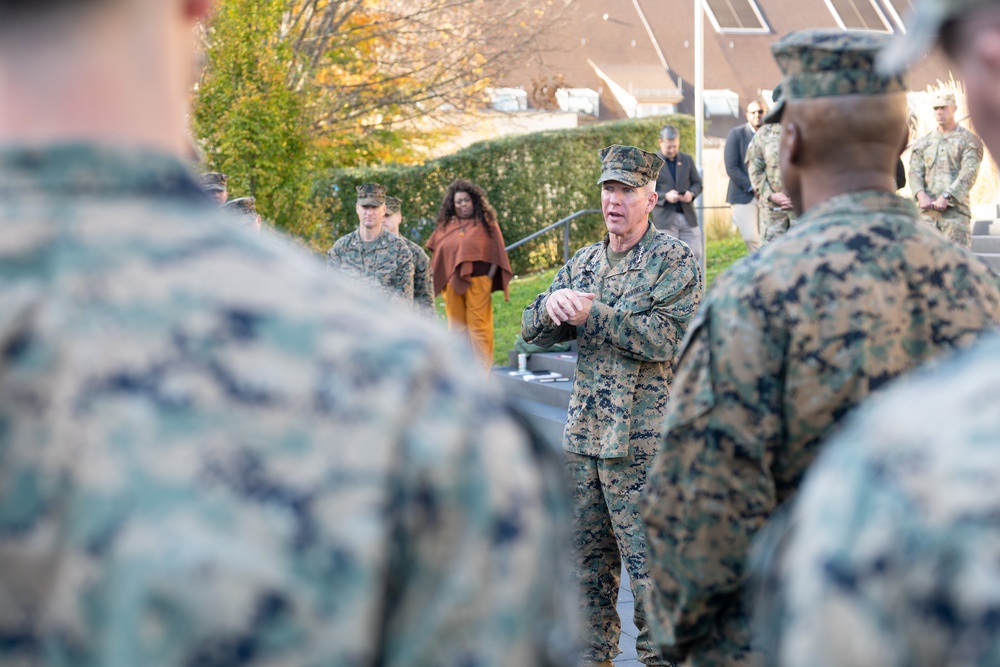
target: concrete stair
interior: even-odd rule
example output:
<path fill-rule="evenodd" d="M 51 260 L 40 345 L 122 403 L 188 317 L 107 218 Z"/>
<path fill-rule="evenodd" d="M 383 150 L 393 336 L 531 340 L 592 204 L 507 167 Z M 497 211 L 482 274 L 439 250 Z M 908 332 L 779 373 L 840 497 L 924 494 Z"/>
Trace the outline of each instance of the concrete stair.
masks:
<path fill-rule="evenodd" d="M 535 379 L 524 380 L 524 375 L 518 374 L 518 352 L 510 351 L 507 366 L 496 366 L 492 369 L 490 379 L 554 447 L 560 447 L 567 416 L 567 411 L 572 390 L 577 355 L 575 343 L 570 351 L 562 352 L 534 353 L 528 356 L 527 367 L 530 375 L 542 375 Z M 542 379 L 556 378 L 555 373 L 566 381 L 543 382 Z"/>
<path fill-rule="evenodd" d="M 996 274 L 1000 274 L 1000 221 L 981 220 L 973 223 L 973 233 L 971 239 L 972 252 L 984 260 Z"/>

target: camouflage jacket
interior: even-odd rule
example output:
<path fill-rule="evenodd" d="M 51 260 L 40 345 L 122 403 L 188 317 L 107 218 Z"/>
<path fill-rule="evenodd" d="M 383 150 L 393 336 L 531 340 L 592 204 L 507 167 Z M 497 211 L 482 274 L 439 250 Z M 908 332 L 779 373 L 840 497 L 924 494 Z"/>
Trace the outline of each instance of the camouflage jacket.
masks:
<path fill-rule="evenodd" d="M 655 231 L 651 224 L 642 239 L 614 269 L 605 256 L 608 240 L 580 249 L 558 273 L 549 289 L 524 310 L 521 334 L 526 342 L 546 346 L 576 338 L 579 351 L 563 444 L 565 450 L 601 458 L 617 458 L 629 455 L 630 443 L 639 438 L 660 438 L 675 356 L 689 323 L 700 302 L 702 281 L 699 265 L 688 247 L 676 239 Z M 543 305 L 551 292 L 565 288 L 598 294 L 586 323 L 579 327 L 566 324 L 556 327 Z"/>
<path fill-rule="evenodd" d="M 160 155 L 80 147 L 0 151 L 0 591 L 0 664 L 9 665 L 388 665 L 539 665 L 558 661 L 571 626 L 568 573 L 561 574 L 569 515 L 558 486 L 559 457 L 538 448 L 471 368 L 478 364 L 429 319 L 400 311 L 303 253 L 232 226 L 178 162 Z"/>
<path fill-rule="evenodd" d="M 768 528 L 757 549 L 756 569 L 760 579 L 758 640 L 769 655 L 782 654 L 781 665 L 839 667 L 869 664 L 995 666 L 1000 655 L 1000 635 L 996 631 L 996 611 L 1000 606 L 1000 447 L 1000 337 L 994 336 L 949 361 L 898 382 L 883 395 L 860 408 L 843 432 L 829 442 L 808 474 L 788 518 Z"/>
<path fill-rule="evenodd" d="M 911 191 L 915 194 L 923 189 L 933 200 L 945 192 L 950 193 L 954 207 L 965 216 L 971 215 L 970 192 L 976 180 L 984 154 L 983 144 L 977 136 L 959 125 L 954 131 L 945 134 L 935 130 L 916 141 L 911 150 L 909 180 Z"/>
<path fill-rule="evenodd" d="M 914 204 L 892 194 L 870 191 L 837 196 L 811 208 L 786 235 L 720 275 L 694 323 L 681 355 L 667 419 L 665 443 L 650 472 L 643 509 L 649 543 L 654 635 L 677 662 L 690 654 L 690 666 L 747 664 L 749 631 L 740 598 L 749 541 L 774 509 L 794 492 L 823 440 L 856 404 L 901 373 L 956 346 L 967 345 L 1000 321 L 1000 291 L 986 265 L 917 220 Z"/>
<path fill-rule="evenodd" d="M 367 243 L 362 240 L 359 232 L 355 230 L 337 240 L 328 252 L 327 262 L 330 267 L 340 269 L 369 283 L 373 283 L 381 287 L 391 294 L 396 294 L 411 302 L 414 297 L 414 265 L 412 253 L 403 239 L 384 230 L 374 241 Z"/>
<path fill-rule="evenodd" d="M 768 199 L 772 194 L 785 192 L 780 170 L 779 155 L 781 124 L 777 123 L 764 125 L 756 132 L 747 149 L 746 158 L 749 178 L 762 206 L 774 206 Z"/>
<path fill-rule="evenodd" d="M 413 260 L 414 267 L 413 290 L 413 299 L 415 304 L 432 312 L 434 311 L 433 279 L 430 260 L 425 250 L 418 244 L 405 237 L 400 236 L 410 250 Z"/>

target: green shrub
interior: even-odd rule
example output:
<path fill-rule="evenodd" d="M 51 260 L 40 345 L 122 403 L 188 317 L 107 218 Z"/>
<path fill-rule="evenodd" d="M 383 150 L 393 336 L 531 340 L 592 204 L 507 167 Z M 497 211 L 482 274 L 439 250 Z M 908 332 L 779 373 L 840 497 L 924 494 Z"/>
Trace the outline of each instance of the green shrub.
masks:
<path fill-rule="evenodd" d="M 389 193 L 404 200 L 402 233 L 420 243 L 427 241 L 444 192 L 455 178 L 469 178 L 485 189 L 492 205 L 496 208 L 506 243 L 509 245 L 554 222 L 582 209 L 600 209 L 600 190 L 595 184 L 601 170 L 597 150 L 615 143 L 657 150 L 659 129 L 668 122 L 677 126 L 681 133 L 681 149 L 693 153 L 695 124 L 691 117 L 678 115 L 595 124 L 569 130 L 549 131 L 480 142 L 454 154 L 416 166 L 387 166 L 336 170 L 317 182 L 315 196 L 325 204 L 334 239 L 358 227 L 354 205 L 356 184 L 375 181 L 387 186 Z M 512 251 L 510 259 L 515 273 L 547 268 L 563 263 L 561 233 L 555 230 Z M 605 231 L 600 214 L 590 214 L 572 221 L 571 251 L 600 239 Z"/>

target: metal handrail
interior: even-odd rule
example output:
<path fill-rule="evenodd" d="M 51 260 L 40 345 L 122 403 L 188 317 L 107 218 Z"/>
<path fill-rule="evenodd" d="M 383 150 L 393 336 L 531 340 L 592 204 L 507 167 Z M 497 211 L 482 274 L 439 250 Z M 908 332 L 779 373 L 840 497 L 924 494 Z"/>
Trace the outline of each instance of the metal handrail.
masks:
<path fill-rule="evenodd" d="M 512 244 L 506 247 L 506 251 L 508 252 L 560 226 L 564 226 L 563 241 L 564 261 L 568 262 L 570 258 L 570 227 L 569 223 L 576 218 L 586 214 L 601 213 L 601 209 L 587 209 L 578 211 L 556 222 L 551 224 Z"/>

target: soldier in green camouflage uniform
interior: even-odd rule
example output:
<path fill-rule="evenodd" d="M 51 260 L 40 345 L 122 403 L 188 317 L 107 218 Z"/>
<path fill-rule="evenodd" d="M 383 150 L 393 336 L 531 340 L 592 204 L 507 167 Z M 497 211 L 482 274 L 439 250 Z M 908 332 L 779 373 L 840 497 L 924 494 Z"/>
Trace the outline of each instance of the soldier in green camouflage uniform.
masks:
<path fill-rule="evenodd" d="M 665 664 L 651 641 L 644 604 L 648 583 L 645 542 L 637 504 L 651 460 L 659 445 L 675 355 L 700 300 L 702 283 L 699 266 L 688 246 L 668 235 L 657 232 L 647 219 L 656 201 L 655 181 L 663 161 L 657 156 L 634 147 L 614 146 L 602 150 L 602 206 L 608 234 L 602 242 L 583 248 L 559 271 L 549 289 L 524 310 L 522 324 L 523 340 L 543 347 L 575 338 L 579 351 L 563 444 L 574 495 L 577 565 L 584 602 L 586 658 L 607 666 L 617 653 L 620 627 L 616 603 L 622 561 L 628 571 L 634 595 L 638 658 L 648 665 Z"/>
<path fill-rule="evenodd" d="M 785 521 L 769 528 L 757 548 L 757 578 L 760 582 L 759 640 L 774 667 L 836 667 L 886 665 L 991 667 L 1000 663 L 1000 634 L 997 630 L 997 610 L 1000 606 L 1000 523 L 1000 338 L 994 335 L 971 349 L 895 385 L 857 411 L 843 431 L 824 445 Z M 995 0 L 926 0 L 918 4 L 904 36 L 896 38 L 879 63 L 889 71 L 897 71 L 921 56 L 939 38 L 965 84 L 972 122 L 994 155 L 1000 150 L 997 92 L 1000 80 L 994 61 L 1000 45 L 1000 4 Z"/>
<path fill-rule="evenodd" d="M 532 441 L 476 373 L 474 360 L 433 323 L 394 307 L 303 254 L 234 227 L 184 168 L 186 77 L 196 58 L 189 35 L 211 5 L 174 0 L 95 0 L 80 2 L 0 0 L 0 663 L 6 666 L 357 665 L 574 665 L 561 648 L 571 630 L 569 568 L 560 576 L 570 510 L 560 496 L 561 460 Z M 48 107 L 72 94 L 76 104 Z"/>
<path fill-rule="evenodd" d="M 666 657 L 697 667 L 752 665 L 754 656 L 743 594 L 748 544 L 774 510 L 794 493 L 824 439 L 854 406 L 898 375 L 953 348 L 969 344 L 1000 321 L 1000 291 L 983 263 L 918 221 L 914 204 L 895 195 L 894 171 L 900 145 L 906 133 L 906 77 L 876 75 L 872 63 L 885 35 L 828 30 L 810 30 L 789 34 L 771 47 L 785 76 L 782 108 L 784 181 L 801 218 L 787 234 L 718 277 L 689 332 L 672 389 L 664 445 L 651 469 L 643 508 L 650 553 L 652 627 Z"/>
<path fill-rule="evenodd" d="M 746 158 L 749 178 L 760 203 L 758 208 L 759 234 L 761 245 L 772 241 L 786 233 L 796 218 L 781 177 L 779 158 L 781 128 L 779 123 L 767 123 L 757 130 L 747 149 Z M 776 104 L 780 103 L 782 93 L 780 83 L 775 89 L 773 98 Z"/>
<path fill-rule="evenodd" d="M 414 303 L 430 312 L 434 312 L 433 279 L 430 260 L 426 252 L 422 247 L 400 234 L 399 228 L 402 220 L 401 206 L 403 202 L 398 198 L 386 195 L 386 215 L 384 223 L 385 229 L 405 242 L 410 250 L 414 264 L 414 274 L 413 285 Z"/>
<path fill-rule="evenodd" d="M 955 121 L 956 106 L 953 92 L 940 92 L 932 102 L 938 122 L 937 128 L 915 142 L 911 150 L 909 180 L 920 210 L 921 219 L 935 227 L 953 241 L 966 247 L 971 247 L 970 219 L 971 215 L 970 193 L 978 175 L 984 152 L 981 140 Z"/>
<path fill-rule="evenodd" d="M 340 269 L 371 284 L 377 285 L 390 294 L 398 296 L 409 302 L 414 300 L 414 263 L 412 254 L 404 241 L 395 235 L 384 231 L 385 203 L 386 187 L 380 184 L 367 183 L 357 186 L 357 200 L 356 209 L 360 223 L 358 229 L 338 239 L 328 252 L 327 263 L 330 267 Z"/>

